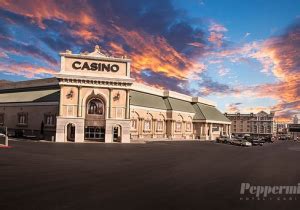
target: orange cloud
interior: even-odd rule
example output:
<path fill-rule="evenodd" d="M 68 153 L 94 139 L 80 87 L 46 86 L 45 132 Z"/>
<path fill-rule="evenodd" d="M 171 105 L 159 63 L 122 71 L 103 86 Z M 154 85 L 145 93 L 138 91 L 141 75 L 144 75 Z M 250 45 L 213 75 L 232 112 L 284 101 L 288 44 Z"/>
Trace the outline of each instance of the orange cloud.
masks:
<path fill-rule="evenodd" d="M 224 35 L 222 33 L 218 33 L 213 31 L 210 33 L 210 35 L 208 39 L 210 42 L 214 43 L 220 48 L 222 46 L 223 42 Z"/>
<path fill-rule="evenodd" d="M 156 72 L 162 72 L 169 76 L 185 79 L 191 74 L 195 72 L 201 72 L 205 67 L 204 65 L 185 56 L 177 51 L 169 44 L 165 38 L 153 35 L 137 30 L 130 30 L 121 26 L 115 25 L 113 21 L 111 21 L 109 26 L 100 19 L 95 17 L 96 11 L 84 0 L 76 2 L 69 0 L 59 2 L 50 0 L 22 2 L 14 0 L 2 0 L 2 8 L 25 16 L 30 18 L 38 24 L 41 28 L 45 28 L 44 20 L 51 19 L 62 20 L 71 24 L 71 26 L 79 26 L 75 27 L 66 28 L 66 32 L 73 37 L 80 37 L 84 42 L 97 41 L 101 40 L 105 36 L 116 36 L 121 37 L 124 43 L 109 42 L 108 46 L 113 50 L 107 50 L 114 54 L 122 56 L 127 54 L 127 57 L 132 58 L 132 70 L 138 73 L 141 69 L 145 69 L 149 68 Z M 133 49 L 129 52 L 125 51 L 122 46 L 123 43 Z"/>
<path fill-rule="evenodd" d="M 13 65 L 8 65 L 1 63 L 0 64 L 0 71 L 4 73 L 11 74 L 15 74 L 24 76 L 28 78 L 37 78 L 43 75 L 52 75 L 58 72 L 55 71 L 55 70 L 47 68 L 39 67 L 41 66 L 36 66 L 24 63 L 19 63 L 21 64 L 16 63 Z"/>
<path fill-rule="evenodd" d="M 33 19 L 42 28 L 46 28 L 42 20 L 49 19 L 58 19 L 74 23 L 78 22 L 84 25 L 92 25 L 95 21 L 91 15 L 91 11 L 89 7 L 85 7 L 84 10 L 80 7 L 76 7 L 76 2 L 69 0 L 62 1 L 52 0 L 43 0 L 29 1 L 7 0 L 1 0 L 1 8 L 11 11 L 16 13 Z M 83 0 L 81 2 L 82 5 L 86 5 L 87 1 Z"/>
<path fill-rule="evenodd" d="M 228 31 L 227 28 L 226 29 L 223 25 L 216 23 L 212 23 L 209 28 L 210 33 L 210 37 L 209 35 L 208 40 L 212 43 L 216 44 L 219 48 L 221 47 L 223 43 L 224 35 L 223 33 Z"/>

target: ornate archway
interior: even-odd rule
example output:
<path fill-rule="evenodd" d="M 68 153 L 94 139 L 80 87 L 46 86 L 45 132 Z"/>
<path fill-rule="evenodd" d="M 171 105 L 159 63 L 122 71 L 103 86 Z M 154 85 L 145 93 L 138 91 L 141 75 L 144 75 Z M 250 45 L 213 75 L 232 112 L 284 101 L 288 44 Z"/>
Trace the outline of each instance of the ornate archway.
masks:
<path fill-rule="evenodd" d="M 85 98 L 85 109 L 84 107 L 85 115 L 85 121 L 84 138 L 85 140 L 96 141 L 104 141 L 105 139 L 105 135 L 106 113 L 106 102 L 102 95 L 98 94 L 95 94 L 93 90 L 92 92 L 89 96 Z"/>
<path fill-rule="evenodd" d="M 117 124 L 118 125 L 114 125 L 113 128 L 113 142 L 122 142 L 122 126 Z"/>
<path fill-rule="evenodd" d="M 76 127 L 75 124 L 71 123 L 68 123 L 66 127 L 67 132 L 66 139 L 67 141 L 71 141 L 74 142 L 75 140 L 75 131 Z"/>

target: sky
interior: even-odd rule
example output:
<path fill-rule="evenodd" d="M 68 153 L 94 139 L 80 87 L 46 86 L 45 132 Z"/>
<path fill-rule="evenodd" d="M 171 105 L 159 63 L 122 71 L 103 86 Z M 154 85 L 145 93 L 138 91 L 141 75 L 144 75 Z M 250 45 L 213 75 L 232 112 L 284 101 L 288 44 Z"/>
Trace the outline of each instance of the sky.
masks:
<path fill-rule="evenodd" d="M 218 108 L 224 112 L 256 113 L 262 110 L 276 112 L 276 121 L 288 121 L 295 115 L 299 115 L 300 99 L 300 1 L 286 0 L 242 0 L 141 0 L 67 0 L 63 1 L 47 0 L 24 1 L 8 0 L 0 0 L 0 80 L 9 80 L 16 81 L 52 77 L 60 68 L 60 53 L 68 49 L 75 53 L 92 50 L 97 43 L 106 55 L 118 57 L 125 55 L 132 59 L 132 76 L 136 81 L 159 88 L 169 89 L 186 94 L 203 97 L 216 102 Z"/>

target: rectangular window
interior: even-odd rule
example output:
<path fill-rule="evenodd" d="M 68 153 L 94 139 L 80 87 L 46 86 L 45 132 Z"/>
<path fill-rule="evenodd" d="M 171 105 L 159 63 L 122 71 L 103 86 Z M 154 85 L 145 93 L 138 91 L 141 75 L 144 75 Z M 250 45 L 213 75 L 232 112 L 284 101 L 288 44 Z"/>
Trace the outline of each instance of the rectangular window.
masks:
<path fill-rule="evenodd" d="M 144 123 L 144 131 L 150 131 L 151 129 L 151 121 L 149 120 L 145 120 Z"/>
<path fill-rule="evenodd" d="M 186 124 L 186 131 L 189 131 L 190 133 L 191 129 L 191 124 L 192 123 L 188 122 Z"/>
<path fill-rule="evenodd" d="M 212 129 L 213 132 L 218 131 L 219 131 L 219 126 L 213 126 Z"/>
<path fill-rule="evenodd" d="M 157 121 L 157 131 L 162 131 L 163 129 L 163 121 L 159 120 L 161 121 Z"/>
<path fill-rule="evenodd" d="M 45 126 L 54 126 L 55 124 L 55 115 L 53 114 L 45 114 Z"/>
<path fill-rule="evenodd" d="M 18 113 L 18 125 L 25 126 L 23 125 L 27 125 L 28 121 L 28 114 L 26 113 Z"/>
<path fill-rule="evenodd" d="M 89 126 L 85 128 L 85 139 L 94 140 L 104 140 L 105 136 L 105 128 L 103 127 L 99 127 Z"/>
<path fill-rule="evenodd" d="M 175 127 L 175 131 L 177 132 L 181 132 L 182 128 L 182 122 L 176 122 Z"/>
<path fill-rule="evenodd" d="M 137 120 L 136 119 L 132 119 L 131 122 L 131 129 L 133 130 L 137 130 Z"/>
<path fill-rule="evenodd" d="M 3 125 L 4 123 L 4 113 L 0 113 L 0 125 Z"/>

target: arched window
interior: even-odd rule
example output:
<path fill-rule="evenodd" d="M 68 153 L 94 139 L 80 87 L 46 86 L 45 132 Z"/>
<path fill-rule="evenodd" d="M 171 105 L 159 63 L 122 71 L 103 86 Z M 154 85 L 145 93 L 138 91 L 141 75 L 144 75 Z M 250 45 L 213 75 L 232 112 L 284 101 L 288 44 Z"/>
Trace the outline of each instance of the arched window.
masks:
<path fill-rule="evenodd" d="M 104 111 L 104 105 L 102 101 L 98 99 L 93 99 L 89 101 L 88 106 L 88 114 L 103 115 Z"/>

